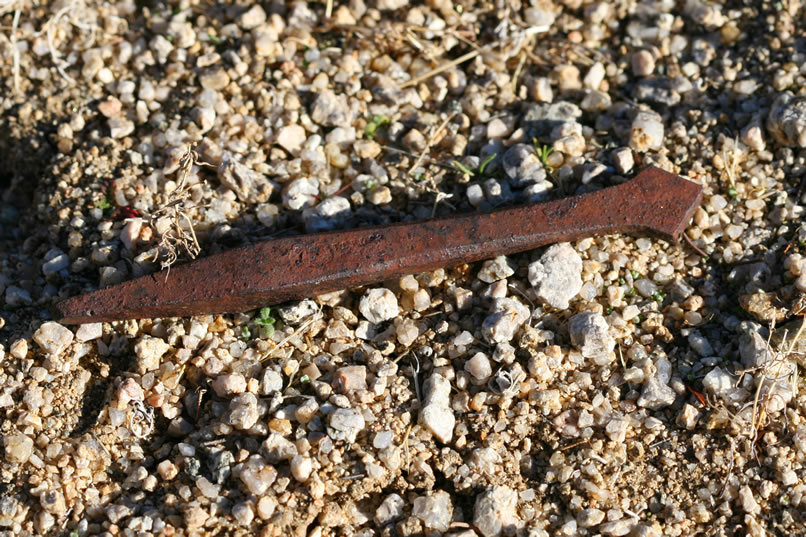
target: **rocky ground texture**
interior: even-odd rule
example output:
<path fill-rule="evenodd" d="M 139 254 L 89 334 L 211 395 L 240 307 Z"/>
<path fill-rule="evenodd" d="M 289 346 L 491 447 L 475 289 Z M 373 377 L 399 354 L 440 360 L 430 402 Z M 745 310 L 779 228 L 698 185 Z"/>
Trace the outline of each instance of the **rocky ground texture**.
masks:
<path fill-rule="evenodd" d="M 0 532 L 4 535 L 176 535 L 547 536 L 803 535 L 806 531 L 806 409 L 801 372 L 806 364 L 804 182 L 806 178 L 806 12 L 800 0 L 712 3 L 703 1 L 469 0 L 293 2 L 26 0 L 0 0 L 0 456 Z M 47 312 L 58 299 L 149 273 L 176 262 L 270 237 L 420 219 L 550 199 L 619 184 L 651 164 L 701 183 L 706 193 L 681 244 L 624 236 L 591 238 L 239 314 L 63 326 Z"/>

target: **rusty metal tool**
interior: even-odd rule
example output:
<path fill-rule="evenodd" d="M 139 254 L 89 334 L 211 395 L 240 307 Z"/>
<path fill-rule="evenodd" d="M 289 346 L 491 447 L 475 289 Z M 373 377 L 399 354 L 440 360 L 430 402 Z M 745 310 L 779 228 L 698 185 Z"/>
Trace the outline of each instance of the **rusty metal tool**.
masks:
<path fill-rule="evenodd" d="M 537 204 L 431 220 L 274 239 L 220 253 L 172 268 L 169 279 L 162 273 L 148 275 L 120 284 L 67 299 L 55 305 L 56 315 L 66 324 L 245 311 L 263 306 L 391 279 L 406 275 L 527 250 L 555 242 L 574 240 L 594 235 L 621 233 L 652 236 L 671 241 L 678 239 L 701 200 L 703 190 L 699 185 L 654 167 L 641 172 L 634 180 L 595 192 Z"/>

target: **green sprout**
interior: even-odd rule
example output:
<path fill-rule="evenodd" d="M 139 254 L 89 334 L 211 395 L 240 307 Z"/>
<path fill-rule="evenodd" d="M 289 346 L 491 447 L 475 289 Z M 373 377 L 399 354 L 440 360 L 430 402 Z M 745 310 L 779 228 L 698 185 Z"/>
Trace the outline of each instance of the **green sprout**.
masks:
<path fill-rule="evenodd" d="M 213 44 L 217 46 L 221 44 L 222 40 L 218 37 L 212 33 L 208 32 L 208 38 L 212 44 Z"/>
<path fill-rule="evenodd" d="M 114 185 L 110 185 L 105 189 L 103 198 L 102 198 L 95 203 L 95 207 L 100 209 L 103 211 L 111 210 L 117 206 L 115 199 L 115 192 Z"/>
<path fill-rule="evenodd" d="M 476 176 L 475 175 L 475 173 L 466 166 L 461 163 L 458 161 L 454 160 L 452 164 L 456 168 L 462 173 L 470 177 Z"/>
<path fill-rule="evenodd" d="M 480 175 L 484 175 L 485 171 L 485 169 L 489 163 L 495 159 L 497 155 L 497 153 L 493 153 L 493 154 L 489 156 L 480 164 L 479 169 L 479 173 Z"/>
<path fill-rule="evenodd" d="M 241 339 L 246 342 L 248 342 L 251 338 L 251 332 L 248 327 L 244 325 L 245 326 L 241 326 Z"/>
<path fill-rule="evenodd" d="M 733 187 L 732 186 L 728 189 L 728 193 L 729 197 L 734 198 L 738 195 L 738 194 L 737 190 Z"/>
<path fill-rule="evenodd" d="M 638 272 L 634 270 L 631 270 L 631 275 L 634 281 L 640 280 L 643 276 Z"/>
<path fill-rule="evenodd" d="M 485 171 L 487 167 L 498 155 L 497 153 L 493 153 L 484 159 L 481 163 L 476 171 L 472 170 L 460 162 L 455 160 L 452 162 L 453 166 L 463 174 L 469 177 L 475 177 L 476 175 L 483 176 L 485 175 Z"/>
<path fill-rule="evenodd" d="M 299 383 L 302 385 L 306 385 L 310 383 L 310 377 L 306 374 L 302 374 L 299 379 Z"/>
<path fill-rule="evenodd" d="M 377 129 L 381 127 L 390 123 L 391 121 L 389 117 L 385 115 L 376 115 L 366 124 L 364 131 L 365 137 L 370 140 L 374 140 L 377 132 Z"/>
<path fill-rule="evenodd" d="M 662 290 L 658 290 L 653 293 L 651 297 L 654 300 L 659 304 L 661 304 L 666 297 L 666 293 Z"/>
<path fill-rule="evenodd" d="M 274 334 L 274 326 L 276 319 L 271 316 L 271 310 L 268 306 L 260 309 L 258 319 L 254 322 L 261 327 L 263 334 L 265 338 L 271 338 Z"/>
<path fill-rule="evenodd" d="M 636 289 L 633 287 L 632 287 L 625 293 L 625 297 L 630 298 L 634 297 L 636 294 Z"/>
<path fill-rule="evenodd" d="M 548 163 L 548 159 L 550 155 L 553 151 L 553 147 L 546 145 L 547 144 L 540 145 L 538 138 L 534 138 L 533 141 L 535 153 L 538 157 L 546 170 L 550 172 L 552 167 Z"/>

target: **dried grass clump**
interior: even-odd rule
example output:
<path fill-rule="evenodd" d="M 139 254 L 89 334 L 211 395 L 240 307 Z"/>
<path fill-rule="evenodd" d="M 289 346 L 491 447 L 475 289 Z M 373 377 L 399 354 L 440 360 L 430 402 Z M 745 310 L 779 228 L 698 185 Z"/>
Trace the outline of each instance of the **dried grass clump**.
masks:
<path fill-rule="evenodd" d="M 149 223 L 152 229 L 159 230 L 162 226 L 157 226 L 157 220 L 167 218 L 169 222 L 167 229 L 160 234 L 158 247 L 155 254 L 154 261 L 162 257 L 160 263 L 161 269 L 168 269 L 166 281 L 170 272 L 170 267 L 175 264 L 183 253 L 192 259 L 196 258 L 201 250 L 191 219 L 187 212 L 191 208 L 190 203 L 192 185 L 188 184 L 187 180 L 194 165 L 207 166 L 213 167 L 213 165 L 199 160 L 198 155 L 189 144 L 180 162 L 179 170 L 180 178 L 176 188 L 170 192 L 166 205 L 152 212 Z"/>

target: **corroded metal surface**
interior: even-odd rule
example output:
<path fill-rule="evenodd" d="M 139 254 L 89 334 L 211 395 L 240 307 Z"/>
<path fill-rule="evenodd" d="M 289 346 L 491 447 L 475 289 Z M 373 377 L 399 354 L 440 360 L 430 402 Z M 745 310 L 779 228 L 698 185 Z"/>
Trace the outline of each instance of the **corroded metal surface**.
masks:
<path fill-rule="evenodd" d="M 628 183 L 591 193 L 533 205 L 433 220 L 276 239 L 216 254 L 172 269 L 167 281 L 164 272 L 148 275 L 111 287 L 64 300 L 56 306 L 56 313 L 63 323 L 70 324 L 138 318 L 170 317 L 244 311 L 263 306 L 399 277 L 405 275 L 531 249 L 555 242 L 574 240 L 593 235 L 620 233 L 652 236 L 672 241 L 677 240 L 701 200 L 702 190 L 699 185 L 655 168 L 644 171 Z"/>

